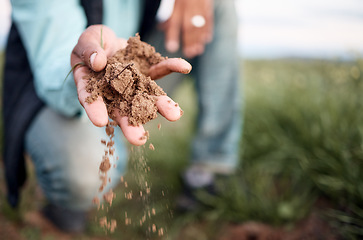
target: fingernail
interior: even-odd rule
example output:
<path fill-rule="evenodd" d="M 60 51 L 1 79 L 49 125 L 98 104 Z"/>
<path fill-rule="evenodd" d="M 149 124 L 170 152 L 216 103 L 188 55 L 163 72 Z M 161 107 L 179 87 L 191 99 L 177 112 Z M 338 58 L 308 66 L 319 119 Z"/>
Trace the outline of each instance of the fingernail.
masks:
<path fill-rule="evenodd" d="M 92 68 L 93 68 L 94 62 L 97 55 L 97 52 L 95 52 L 91 54 L 90 59 L 90 63 Z"/>
<path fill-rule="evenodd" d="M 166 44 L 166 49 L 167 51 L 172 53 L 176 52 L 179 48 L 179 43 L 176 41 L 168 41 Z"/>

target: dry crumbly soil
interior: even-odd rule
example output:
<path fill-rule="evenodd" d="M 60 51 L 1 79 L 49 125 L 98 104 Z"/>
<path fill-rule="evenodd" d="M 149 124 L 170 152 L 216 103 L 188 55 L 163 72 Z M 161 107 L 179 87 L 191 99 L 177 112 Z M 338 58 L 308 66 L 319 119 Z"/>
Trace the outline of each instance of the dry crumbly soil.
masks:
<path fill-rule="evenodd" d="M 119 113 L 122 116 L 127 116 L 131 125 L 143 124 L 157 117 L 157 108 L 155 105 L 155 96 L 166 95 L 164 91 L 148 76 L 149 67 L 167 59 L 156 52 L 152 46 L 140 40 L 139 34 L 134 37 L 129 38 L 127 47 L 118 51 L 113 57 L 109 58 L 105 70 L 98 72 L 92 72 L 89 77 L 89 81 L 86 89 L 91 95 L 85 100 L 89 103 L 91 103 L 101 96 L 107 107 L 108 112 L 111 119 L 115 119 L 115 115 Z"/>

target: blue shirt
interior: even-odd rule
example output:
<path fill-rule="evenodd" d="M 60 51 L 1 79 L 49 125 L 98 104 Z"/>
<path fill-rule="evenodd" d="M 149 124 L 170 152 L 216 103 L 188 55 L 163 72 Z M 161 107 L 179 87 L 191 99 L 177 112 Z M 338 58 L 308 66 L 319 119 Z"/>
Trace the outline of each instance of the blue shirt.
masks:
<path fill-rule="evenodd" d="M 86 27 L 86 16 L 84 11 L 78 0 L 11 0 L 12 6 L 12 19 L 16 24 L 21 35 L 24 46 L 27 52 L 30 64 L 34 77 L 34 83 L 38 95 L 48 106 L 65 115 L 72 116 L 81 111 L 82 108 L 79 102 L 73 76 L 70 75 L 64 83 L 64 79 L 71 68 L 70 63 L 70 55 L 80 36 Z M 104 0 L 103 23 L 111 28 L 115 32 L 118 37 L 127 38 L 134 35 L 138 29 L 139 24 L 141 17 L 141 0 Z"/>

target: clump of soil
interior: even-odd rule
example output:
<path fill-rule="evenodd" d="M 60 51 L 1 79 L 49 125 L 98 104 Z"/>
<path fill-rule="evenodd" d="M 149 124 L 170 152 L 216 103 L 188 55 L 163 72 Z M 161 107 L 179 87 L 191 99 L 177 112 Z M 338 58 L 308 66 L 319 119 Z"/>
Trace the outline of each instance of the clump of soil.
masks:
<path fill-rule="evenodd" d="M 107 107 L 110 118 L 114 120 L 117 113 L 123 116 L 127 116 L 130 124 L 135 126 L 139 124 L 143 124 L 157 117 L 157 108 L 155 105 L 155 96 L 166 95 L 164 91 L 147 75 L 150 67 L 166 59 L 156 52 L 152 46 L 140 40 L 140 37 L 137 33 L 136 36 L 129 38 L 127 47 L 118 51 L 113 57 L 109 58 L 105 70 L 98 72 L 91 72 L 86 90 L 92 94 L 85 101 L 91 103 L 101 96 Z"/>

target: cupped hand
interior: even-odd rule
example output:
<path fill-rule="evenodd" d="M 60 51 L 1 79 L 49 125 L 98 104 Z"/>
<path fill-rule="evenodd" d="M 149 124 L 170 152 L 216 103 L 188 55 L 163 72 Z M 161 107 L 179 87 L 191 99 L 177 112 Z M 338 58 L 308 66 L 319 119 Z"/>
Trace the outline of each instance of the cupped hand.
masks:
<path fill-rule="evenodd" d="M 97 72 L 102 71 L 106 66 L 107 62 L 107 58 L 112 56 L 119 50 L 126 47 L 127 43 L 125 39 L 118 38 L 110 28 L 102 25 L 92 25 L 83 32 L 78 41 L 71 54 L 71 66 L 75 66 L 78 64 L 80 65 L 74 69 L 73 74 L 77 90 L 79 101 L 84 108 L 89 118 L 94 125 L 100 127 L 106 126 L 109 120 L 106 106 L 101 97 L 91 103 L 87 103 L 86 98 L 91 95 L 86 90 L 87 83 L 88 81 L 86 77 L 90 73 L 90 69 Z M 173 72 L 189 73 L 191 69 L 191 65 L 183 59 L 175 59 L 171 58 L 163 61 L 151 67 L 149 71 L 150 77 L 155 80 Z M 124 116 L 116 116 L 115 120 L 120 127 L 126 139 L 133 145 L 143 145 L 146 141 L 144 127 L 141 125 L 137 126 L 133 126 L 128 123 L 128 118 Z M 156 97 L 156 105 L 160 114 L 170 121 L 175 121 L 180 118 L 182 112 L 179 106 L 173 100 L 166 96 Z"/>
<path fill-rule="evenodd" d="M 175 0 L 174 10 L 170 18 L 166 22 L 161 24 L 161 28 L 165 31 L 165 47 L 170 52 L 176 52 L 180 47 L 180 39 L 182 39 L 182 50 L 185 57 L 192 58 L 202 54 L 204 51 L 206 44 L 212 41 L 213 35 L 214 16 L 213 11 L 213 0 Z M 197 17 L 197 24 L 193 24 L 193 18 Z"/>

